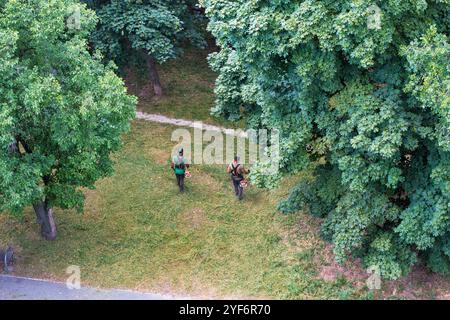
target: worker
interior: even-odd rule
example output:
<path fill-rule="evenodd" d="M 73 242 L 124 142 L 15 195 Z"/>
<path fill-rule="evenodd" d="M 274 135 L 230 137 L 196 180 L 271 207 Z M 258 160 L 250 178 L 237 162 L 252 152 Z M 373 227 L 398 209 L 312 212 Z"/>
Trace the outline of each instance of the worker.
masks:
<path fill-rule="evenodd" d="M 187 162 L 185 157 L 184 156 L 184 149 L 180 148 L 178 152 L 178 155 L 174 156 L 171 163 L 171 167 L 174 171 L 179 189 L 182 194 L 184 191 L 184 185 L 185 177 L 188 172 L 187 169 L 189 168 L 189 164 Z"/>
<path fill-rule="evenodd" d="M 227 169 L 227 173 L 230 174 L 235 193 L 236 197 L 240 200 L 242 200 L 243 196 L 243 182 L 245 182 L 245 179 L 244 174 L 248 174 L 251 172 L 245 168 L 240 162 L 240 158 L 239 156 L 235 156 L 233 162 L 228 165 Z"/>

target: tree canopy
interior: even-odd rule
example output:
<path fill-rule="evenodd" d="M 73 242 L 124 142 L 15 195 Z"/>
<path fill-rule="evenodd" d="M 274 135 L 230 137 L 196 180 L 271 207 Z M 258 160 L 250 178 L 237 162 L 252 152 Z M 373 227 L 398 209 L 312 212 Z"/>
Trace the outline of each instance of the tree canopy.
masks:
<path fill-rule="evenodd" d="M 0 0 L 0 212 L 10 211 L 19 215 L 25 206 L 34 205 L 43 235 L 50 240 L 56 236 L 51 207 L 83 209 L 84 197 L 80 187 L 93 188 L 97 180 L 112 173 L 113 169 L 110 153 L 120 148 L 120 135 L 129 129 L 129 120 L 134 117 L 135 98 L 127 95 L 123 82 L 115 73 L 113 65 L 103 66 L 100 55 L 90 55 L 87 39 L 97 23 L 96 14 L 75 0 L 49 0 L 27 1 Z"/>
<path fill-rule="evenodd" d="M 100 22 L 98 28 L 93 35 L 94 45 L 99 49 L 109 58 L 120 64 L 126 63 L 133 56 L 143 57 L 147 62 L 151 79 L 153 83 L 156 95 L 162 95 L 162 90 L 157 69 L 154 62 L 163 63 L 180 55 L 182 51 L 182 43 L 189 42 L 200 47 L 205 44 L 199 24 L 201 16 L 195 12 L 196 1 L 190 0 L 175 0 L 171 1 L 153 0 L 93 0 L 88 1 L 97 12 Z"/>
<path fill-rule="evenodd" d="M 450 4 L 448 0 L 412 0 L 398 1 L 342 0 L 265 1 L 261 0 L 203 0 L 210 21 L 209 28 L 221 49 L 210 57 L 211 66 L 219 73 L 216 85 L 217 102 L 213 113 L 232 119 L 246 118 L 250 127 L 262 127 L 279 130 L 281 137 L 280 174 L 278 178 L 264 176 L 261 170 L 253 169 L 253 181 L 261 186 L 274 187 L 283 175 L 296 173 L 305 169 L 313 169 L 315 179 L 301 182 L 279 206 L 280 210 L 287 213 L 306 208 L 314 215 L 323 219 L 322 236 L 333 243 L 337 261 L 342 262 L 350 256 L 361 257 L 366 267 L 377 267 L 383 277 L 394 279 L 406 274 L 419 259 L 424 259 L 433 270 L 450 275 L 450 127 L 449 90 L 450 50 L 448 41 Z"/>

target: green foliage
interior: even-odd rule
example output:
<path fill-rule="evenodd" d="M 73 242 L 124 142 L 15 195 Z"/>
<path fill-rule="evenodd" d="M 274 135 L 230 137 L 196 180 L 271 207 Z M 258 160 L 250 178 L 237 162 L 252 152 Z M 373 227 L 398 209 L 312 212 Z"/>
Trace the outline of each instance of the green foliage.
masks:
<path fill-rule="evenodd" d="M 223 50 L 211 54 L 208 59 L 212 68 L 218 75 L 215 88 L 216 101 L 216 105 L 212 111 L 212 115 L 221 116 L 232 121 L 236 121 L 241 119 L 241 114 L 243 107 L 249 116 L 257 117 L 255 101 L 252 101 L 252 96 L 255 96 L 255 92 L 252 92 L 252 88 L 245 85 L 247 79 L 245 75 L 244 69 L 240 62 L 237 53 L 229 48 L 224 48 Z M 244 102 L 243 95 L 246 95 L 245 101 L 248 103 Z"/>
<path fill-rule="evenodd" d="M 406 85 L 405 90 L 416 98 L 424 109 L 429 110 L 438 118 L 439 122 L 436 127 L 437 131 L 433 132 L 434 138 L 438 141 L 438 145 L 445 151 L 450 151 L 450 98 L 449 58 L 450 46 L 447 35 L 439 34 L 436 27 L 432 26 L 428 32 L 422 36 L 420 40 L 415 40 L 408 46 L 403 47 L 402 55 L 405 56 L 408 62 L 407 70 L 409 74 L 409 81 Z M 447 175 L 447 186 L 450 181 Z M 449 188 L 446 192 L 450 192 Z"/>
<path fill-rule="evenodd" d="M 432 249 L 428 257 L 428 264 L 433 271 L 441 273 L 445 275 L 450 275 L 450 267 L 448 262 L 448 258 L 450 255 L 450 240 L 448 236 L 444 239 Z"/>
<path fill-rule="evenodd" d="M 129 120 L 133 117 L 136 100 L 127 94 L 122 80 L 115 75 L 113 66 L 103 66 L 98 56 L 93 56 L 88 52 L 87 37 L 94 28 L 97 20 L 94 12 L 73 0 L 57 0 L 21 1 L 5 0 L 0 3 L 0 212 L 9 210 L 19 214 L 24 207 L 45 199 L 50 206 L 82 209 L 84 200 L 80 187 L 93 188 L 95 181 L 112 173 L 111 152 L 118 150 L 120 146 L 120 135 L 129 129 Z M 67 19 L 79 12 L 79 19 L 75 28 L 68 27 Z"/>
<path fill-rule="evenodd" d="M 341 183 L 341 178 L 339 170 L 330 166 L 318 167 L 315 173 L 315 181 L 303 181 L 292 189 L 288 198 L 279 204 L 278 209 L 285 214 L 294 213 L 298 211 L 301 208 L 308 206 L 311 214 L 317 217 L 324 218 L 335 208 L 339 199 L 344 193 L 343 185 Z"/>
<path fill-rule="evenodd" d="M 181 53 L 181 46 L 184 41 L 188 41 L 197 46 L 204 46 L 205 42 L 199 27 L 201 23 L 201 16 L 192 11 L 196 3 L 192 0 L 163 1 L 159 0 L 112 0 L 108 1 L 95 0 L 90 3 L 96 10 L 100 20 L 98 28 L 94 33 L 93 38 L 95 46 L 110 58 L 120 63 L 127 62 L 133 53 L 143 50 L 155 59 L 161 63 L 175 57 Z"/>
<path fill-rule="evenodd" d="M 216 86 L 217 102 L 214 112 L 230 118 L 248 118 L 249 126 L 278 129 L 281 135 L 280 177 L 314 167 L 315 179 L 298 185 L 280 205 L 280 210 L 287 213 L 308 207 L 312 214 L 325 218 L 321 235 L 333 242 L 337 260 L 342 262 L 351 254 L 362 257 L 365 266 L 378 267 L 385 278 L 397 278 L 407 273 L 420 256 L 424 256 L 433 270 L 448 273 L 450 262 L 448 243 L 450 232 L 450 163 L 449 42 L 449 0 L 359 1 L 306 0 L 302 1 L 248 1 L 204 0 L 203 4 L 210 19 L 209 29 L 216 38 L 221 50 L 211 58 L 211 66 L 220 73 Z M 260 170 L 252 170 L 254 182 L 264 187 L 277 185 L 274 177 L 265 177 Z"/>

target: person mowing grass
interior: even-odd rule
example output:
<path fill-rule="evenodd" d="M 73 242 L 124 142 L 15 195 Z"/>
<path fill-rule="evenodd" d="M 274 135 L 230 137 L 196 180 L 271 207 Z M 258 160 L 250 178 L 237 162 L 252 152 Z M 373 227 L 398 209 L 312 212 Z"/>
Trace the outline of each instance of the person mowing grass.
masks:
<path fill-rule="evenodd" d="M 235 156 L 233 162 L 228 165 L 227 169 L 227 173 L 230 174 L 233 185 L 235 192 L 236 197 L 240 200 L 242 200 L 243 196 L 243 189 L 246 182 L 244 175 L 244 174 L 248 174 L 251 172 L 245 168 L 241 163 L 240 165 L 240 158 L 239 156 Z"/>
<path fill-rule="evenodd" d="M 176 176 L 177 184 L 181 193 L 185 192 L 184 191 L 184 184 L 185 178 L 186 176 L 190 176 L 190 174 L 187 169 L 189 168 L 189 163 L 188 165 L 186 159 L 184 156 L 184 149 L 180 148 L 178 152 L 178 155 L 174 156 L 172 160 L 171 167 L 173 169 Z"/>

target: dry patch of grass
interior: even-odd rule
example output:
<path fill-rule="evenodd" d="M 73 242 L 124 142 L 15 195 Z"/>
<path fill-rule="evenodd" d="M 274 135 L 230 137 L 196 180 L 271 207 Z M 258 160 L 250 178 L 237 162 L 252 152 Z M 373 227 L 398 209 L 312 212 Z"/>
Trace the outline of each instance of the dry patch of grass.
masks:
<path fill-rule="evenodd" d="M 221 183 L 217 183 L 217 180 L 212 177 L 211 175 L 203 173 L 198 169 L 194 167 L 191 171 L 193 176 L 192 177 L 192 178 L 187 180 L 188 183 L 197 185 L 202 187 L 210 191 L 211 192 L 217 192 L 221 189 L 223 184 Z"/>
<path fill-rule="evenodd" d="M 150 156 L 153 162 L 154 161 L 156 164 L 161 165 L 166 164 L 169 162 L 170 162 L 171 155 L 170 155 L 169 151 L 155 148 L 149 148 L 149 150 L 147 150 L 147 152 Z"/>
<path fill-rule="evenodd" d="M 191 230 L 196 230 L 202 227 L 202 226 L 208 222 L 208 219 L 203 209 L 201 208 L 194 208 L 185 212 L 181 215 L 181 218 L 187 228 Z"/>

